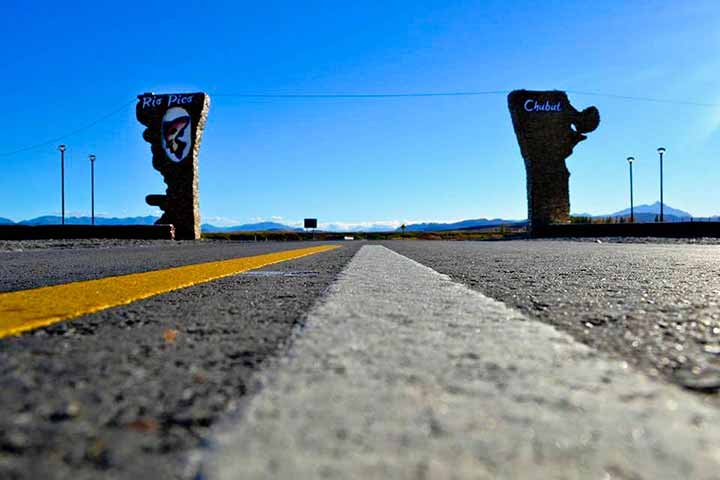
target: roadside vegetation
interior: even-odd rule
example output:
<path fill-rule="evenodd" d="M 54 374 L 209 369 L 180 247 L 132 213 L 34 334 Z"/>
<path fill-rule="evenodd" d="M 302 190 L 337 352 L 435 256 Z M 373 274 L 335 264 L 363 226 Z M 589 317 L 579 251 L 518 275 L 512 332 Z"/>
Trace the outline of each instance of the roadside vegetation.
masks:
<path fill-rule="evenodd" d="M 203 233 L 203 239 L 242 241 L 300 241 L 315 240 L 324 241 L 352 239 L 357 240 L 450 240 L 465 241 L 500 240 L 524 238 L 527 232 L 525 227 L 513 227 L 502 226 L 490 228 L 461 230 L 429 232 L 398 231 L 384 232 L 324 232 L 274 231 Z"/>
<path fill-rule="evenodd" d="M 570 216 L 570 223 L 577 224 L 577 223 L 586 224 L 613 224 L 636 223 L 651 223 L 648 221 L 641 221 L 636 218 L 634 223 L 629 216 L 614 217 L 610 216 L 606 217 Z M 653 222 L 658 223 L 659 221 L 659 215 L 655 215 Z"/>

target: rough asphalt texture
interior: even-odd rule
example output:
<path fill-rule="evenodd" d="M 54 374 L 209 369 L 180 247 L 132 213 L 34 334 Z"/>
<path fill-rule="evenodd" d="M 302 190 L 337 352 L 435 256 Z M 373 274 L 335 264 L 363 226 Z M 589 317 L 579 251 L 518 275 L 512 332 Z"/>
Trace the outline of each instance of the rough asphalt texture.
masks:
<path fill-rule="evenodd" d="M 306 328 L 292 345 L 289 357 L 276 362 L 264 377 L 264 388 L 250 401 L 240 424 L 218 435 L 218 453 L 206 460 L 208 478 L 220 480 L 279 478 L 507 479 L 524 478 L 712 479 L 720 476 L 720 412 L 689 393 L 636 372 L 624 362 L 610 359 L 549 325 L 530 320 L 514 310 L 379 245 L 363 247 L 322 302 L 309 315 Z"/>
<path fill-rule="evenodd" d="M 18 290 L 65 283 L 71 281 L 87 280 L 125 274 L 142 272 L 177 266 L 262 254 L 283 250 L 304 248 L 320 245 L 320 242 L 239 242 L 191 241 L 178 242 L 168 241 L 124 241 L 112 240 L 105 243 L 101 241 L 43 241 L 31 244 L 37 247 L 44 245 L 49 248 L 32 248 L 19 251 L 0 251 L 0 292 Z"/>
<path fill-rule="evenodd" d="M 270 356 L 282 349 L 295 327 L 302 325 L 306 314 L 358 248 L 349 244 L 340 249 L 266 267 L 264 273 L 250 272 L 162 295 L 0 341 L 0 479 L 170 479 L 183 473 L 189 452 L 205 443 L 211 425 L 224 414 L 233 410 L 252 387 L 252 373 Z M 41 285 L 134 271 L 143 271 L 167 266 L 256 254 L 304 246 L 298 243 L 278 244 L 239 244 L 149 245 L 104 249 L 36 251 L 0 254 L 4 289 Z"/>
<path fill-rule="evenodd" d="M 148 246 L 158 246 L 162 245 L 170 247 L 174 247 L 184 244 L 193 244 L 197 242 L 191 241 L 153 240 L 131 239 L 48 239 L 46 240 L 0 240 L 0 251 L 23 252 L 21 251 L 55 249 L 60 250 L 71 249 L 94 248 L 131 247 Z"/>
<path fill-rule="evenodd" d="M 567 332 L 584 343 L 622 358 L 650 374 L 698 391 L 712 393 L 703 399 L 720 406 L 717 391 L 720 387 L 720 245 L 690 245 L 685 242 L 640 245 L 632 244 L 555 241 L 471 242 L 404 242 L 384 242 L 388 247 L 458 281 Z"/>

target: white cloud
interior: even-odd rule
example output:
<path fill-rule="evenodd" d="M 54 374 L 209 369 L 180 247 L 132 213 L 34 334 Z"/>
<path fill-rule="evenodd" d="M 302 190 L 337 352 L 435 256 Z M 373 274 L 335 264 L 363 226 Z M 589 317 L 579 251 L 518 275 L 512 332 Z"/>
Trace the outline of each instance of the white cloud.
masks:
<path fill-rule="evenodd" d="M 399 227 L 403 223 L 397 220 L 390 220 L 386 221 L 375 221 L 353 222 L 319 222 L 319 228 L 323 230 L 338 231 L 357 231 L 378 229 L 389 230 L 393 230 Z"/>
<path fill-rule="evenodd" d="M 351 222 L 345 221 L 337 221 L 319 222 L 318 226 L 320 230 L 333 231 L 360 231 L 383 230 L 394 230 L 398 228 L 403 224 L 407 225 L 423 223 L 454 223 L 465 219 L 435 220 L 404 220 L 392 219 L 390 220 L 364 221 Z M 295 227 L 303 227 L 303 221 L 292 221 L 285 224 Z"/>
<path fill-rule="evenodd" d="M 210 216 L 206 217 L 202 217 L 202 222 L 205 223 L 220 227 L 240 225 L 240 224 L 245 223 L 234 218 L 219 216 Z"/>
<path fill-rule="evenodd" d="M 389 231 L 397 229 L 403 224 L 407 225 L 425 223 L 453 223 L 468 219 L 466 218 L 455 218 L 453 219 L 438 219 L 402 220 L 398 219 L 378 220 L 356 221 L 346 221 L 342 220 L 332 221 L 322 221 L 318 223 L 318 229 L 328 231 L 363 231 L 382 230 Z M 266 217 L 253 217 L 246 221 L 233 218 L 218 216 L 209 216 L 203 217 L 203 223 L 208 223 L 217 226 L 233 226 L 250 223 L 275 222 L 280 223 L 295 228 L 302 228 L 304 223 L 303 220 L 298 220 L 286 219 L 282 216 L 276 215 Z"/>
<path fill-rule="evenodd" d="M 90 216 L 89 212 L 86 212 L 78 210 L 72 211 L 67 211 L 66 209 L 65 216 L 68 217 L 77 217 Z M 58 211 L 58 215 L 62 214 Z"/>

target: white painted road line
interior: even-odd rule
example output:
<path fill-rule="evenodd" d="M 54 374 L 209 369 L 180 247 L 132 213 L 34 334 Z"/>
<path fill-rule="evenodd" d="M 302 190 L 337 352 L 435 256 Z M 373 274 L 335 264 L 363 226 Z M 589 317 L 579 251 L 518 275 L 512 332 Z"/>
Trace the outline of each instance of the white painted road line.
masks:
<path fill-rule="evenodd" d="M 310 313 L 306 329 L 298 336 L 288 358 L 281 359 L 263 375 L 264 387 L 250 402 L 239 423 L 218 433 L 218 450 L 204 461 L 209 479 L 275 478 L 550 479 L 720 479 L 720 414 L 693 395 L 649 378 L 588 348 L 550 326 L 532 320 L 413 261 L 380 246 L 364 246 L 333 286 L 328 297 Z"/>

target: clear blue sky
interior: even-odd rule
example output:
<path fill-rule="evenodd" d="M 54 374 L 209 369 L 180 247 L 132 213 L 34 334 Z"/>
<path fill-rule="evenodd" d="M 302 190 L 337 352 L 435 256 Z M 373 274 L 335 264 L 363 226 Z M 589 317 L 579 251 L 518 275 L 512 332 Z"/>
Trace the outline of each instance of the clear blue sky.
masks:
<path fill-rule="evenodd" d="M 0 127 L 4 133 L 0 155 L 71 131 L 109 112 L 143 92 L 274 93 L 386 93 L 529 89 L 561 89 L 720 103 L 720 12 L 715 1 L 608 1 L 342 2 L 211 2 L 207 5 L 180 2 L 22 2 L 7 0 L 0 5 L 0 42 L 3 46 Z M 200 158 L 201 209 L 204 221 L 222 224 L 276 218 L 290 223 L 312 215 L 325 222 L 439 221 L 485 217 L 526 218 L 525 172 L 503 95 L 482 97 L 389 99 L 258 100 L 214 96 Z M 575 107 L 598 106 L 603 121 L 570 159 L 572 212 L 608 213 L 628 206 L 627 155 L 636 156 L 636 204 L 658 200 L 657 145 L 667 146 L 665 202 L 698 215 L 720 214 L 720 107 L 700 107 L 570 95 Z M 142 129 L 132 107 L 67 140 L 67 210 L 73 214 L 90 213 L 88 152 L 97 154 L 96 210 L 106 215 L 131 216 L 159 212 L 144 203 L 145 194 L 165 191 L 161 175 L 151 168 L 149 146 L 141 138 Z M 0 156 L 0 216 L 17 220 L 59 212 L 59 153 L 53 145 L 11 156 Z"/>

